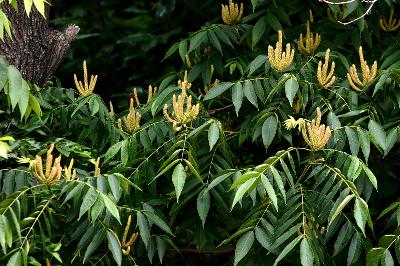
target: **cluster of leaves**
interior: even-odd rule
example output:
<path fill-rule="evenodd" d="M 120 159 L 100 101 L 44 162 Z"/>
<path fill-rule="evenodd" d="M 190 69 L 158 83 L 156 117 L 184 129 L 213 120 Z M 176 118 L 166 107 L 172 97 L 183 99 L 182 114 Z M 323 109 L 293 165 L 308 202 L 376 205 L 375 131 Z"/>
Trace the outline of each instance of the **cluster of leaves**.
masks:
<path fill-rule="evenodd" d="M 80 96 L 71 89 L 64 89 L 59 84 L 32 91 L 32 96 L 39 104 L 41 112 L 24 115 L 29 107 L 22 109 L 24 96 L 10 96 L 10 91 L 23 88 L 8 85 L 8 93 L 0 95 L 2 107 L 6 112 L 2 114 L 1 135 L 11 135 L 17 140 L 10 142 L 8 160 L 0 159 L 5 166 L 0 172 L 0 261 L 12 265 L 39 265 L 45 263 L 79 264 L 86 263 L 109 265 L 114 261 L 119 265 L 153 262 L 157 251 L 159 262 L 174 265 L 186 263 L 181 259 L 195 260 L 184 252 L 228 254 L 232 264 L 276 265 L 281 262 L 292 265 L 358 264 L 377 265 L 391 265 L 400 260 L 400 204 L 397 200 L 396 177 L 389 169 L 398 167 L 400 124 L 400 34 L 380 31 L 378 19 L 387 15 L 391 6 L 400 7 L 393 1 L 377 4 L 372 11 L 375 16 L 363 17 L 354 24 L 344 26 L 336 21 L 356 18 L 368 8 L 358 1 L 340 7 L 312 1 L 293 0 L 289 1 L 253 1 L 244 4 L 244 16 L 234 25 L 215 24 L 207 25 L 171 46 L 164 58 L 179 57 L 184 66 L 181 70 L 164 78 L 158 86 L 158 92 L 144 104 L 136 103 L 134 111 L 140 114 L 140 127 L 129 134 L 118 127 L 118 118 L 128 117 L 127 113 L 117 114 L 105 104 L 99 95 Z M 278 30 L 283 30 L 285 42 L 294 47 L 309 18 L 308 8 L 313 12 L 312 31 L 321 33 L 321 43 L 313 54 L 304 57 L 296 49 L 293 61 L 284 73 L 275 71 L 267 55 L 267 45 L 275 46 Z M 172 97 L 180 93 L 182 82 L 193 83 L 187 93 L 200 107 L 198 118 L 176 132 L 161 112 L 173 104 Z M 34 156 L 43 154 L 51 143 L 55 143 L 55 148 L 65 169 L 59 182 L 43 183 L 34 176 Z M 353 90 L 346 76 L 353 62 L 358 62 L 358 48 L 362 44 L 367 62 L 377 60 L 379 69 L 376 77 L 358 92 Z M 303 138 L 307 130 L 307 122 L 319 116 L 321 111 L 323 123 L 333 132 L 325 147 L 313 148 Z M 318 84 L 317 73 L 318 61 L 323 59 L 327 48 L 331 49 L 331 60 L 336 61 L 335 83 L 327 89 Z M 10 67 L 4 63 L 0 75 L 13 84 L 16 74 L 10 76 Z M 201 256 L 201 261 L 212 260 L 227 262 L 216 256 Z M 139 238 L 131 244 L 126 237 L 136 233 Z M 20 109 L 21 117 L 13 110 L 17 104 Z M 291 21 L 303 21 L 302 25 L 293 25 Z M 75 162 L 69 170 L 67 166 L 72 158 Z M 76 169 L 76 176 L 70 177 L 72 169 Z M 188 80 L 184 80 L 184 71 L 188 71 Z M 396 191 L 392 194 L 385 183 Z M 25 115 L 26 122 L 19 121 Z"/>

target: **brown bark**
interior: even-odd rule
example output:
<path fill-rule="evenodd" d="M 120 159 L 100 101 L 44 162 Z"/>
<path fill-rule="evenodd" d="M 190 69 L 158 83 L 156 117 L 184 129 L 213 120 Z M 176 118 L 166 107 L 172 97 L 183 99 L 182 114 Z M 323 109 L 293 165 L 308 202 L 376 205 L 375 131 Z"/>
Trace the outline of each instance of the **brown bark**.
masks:
<path fill-rule="evenodd" d="M 75 25 L 69 25 L 62 33 L 49 27 L 48 22 L 33 6 L 29 18 L 24 10 L 23 0 L 18 0 L 19 11 L 17 11 L 5 1 L 0 6 L 12 24 L 12 39 L 6 33 L 4 40 L 0 45 L 0 54 L 6 57 L 10 64 L 14 65 L 21 73 L 24 79 L 30 82 L 42 87 L 50 77 L 56 70 L 68 50 L 71 43 L 75 38 L 79 31 L 79 27 Z M 47 4 L 46 11 L 46 17 L 47 19 L 50 8 Z"/>

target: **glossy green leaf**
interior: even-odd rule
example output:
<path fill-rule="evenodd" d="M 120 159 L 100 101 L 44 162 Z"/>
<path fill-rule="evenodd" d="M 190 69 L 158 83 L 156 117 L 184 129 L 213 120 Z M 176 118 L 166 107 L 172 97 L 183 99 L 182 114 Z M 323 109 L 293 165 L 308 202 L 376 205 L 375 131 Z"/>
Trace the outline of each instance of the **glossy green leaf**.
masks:
<path fill-rule="evenodd" d="M 263 144 L 267 149 L 272 142 L 276 134 L 277 128 L 277 122 L 275 116 L 269 116 L 265 121 L 263 124 L 262 129 L 262 134 Z"/>
<path fill-rule="evenodd" d="M 231 209 L 233 209 L 237 202 L 238 202 L 242 199 L 244 195 L 251 186 L 256 182 L 257 178 L 252 178 L 246 181 L 246 182 L 239 186 L 235 194 Z"/>
<path fill-rule="evenodd" d="M 303 238 L 300 244 L 300 254 L 301 264 L 304 266 L 313 266 L 314 260 L 314 255 L 311 247 L 307 238 Z"/>
<path fill-rule="evenodd" d="M 118 238 L 113 231 L 109 230 L 107 232 L 108 247 L 112 254 L 114 259 L 118 266 L 120 266 L 122 262 L 122 254 L 120 244 Z"/>
<path fill-rule="evenodd" d="M 80 208 L 79 217 L 78 219 L 80 219 L 84 213 L 86 213 L 93 205 L 97 199 L 98 195 L 98 193 L 95 188 L 91 187 L 87 192 L 83 198 L 82 203 Z"/>
<path fill-rule="evenodd" d="M 243 91 L 245 96 L 250 102 L 251 103 L 258 109 L 257 99 L 257 95 L 256 94 L 252 83 L 250 80 L 246 80 L 244 83 L 243 87 Z"/>
<path fill-rule="evenodd" d="M 275 266 L 291 251 L 298 243 L 303 238 L 300 236 L 298 236 L 287 245 L 286 245 L 282 251 L 278 256 L 274 263 L 274 266 Z"/>
<path fill-rule="evenodd" d="M 370 152 L 370 140 L 369 140 L 367 131 L 358 127 L 357 126 L 357 131 L 360 144 L 361 148 L 362 151 L 366 162 L 368 162 L 368 160 Z"/>
<path fill-rule="evenodd" d="M 138 224 L 140 234 L 139 234 L 144 243 L 147 249 L 150 239 L 150 229 L 148 221 L 142 212 L 138 211 L 136 212 L 137 216 L 137 226 Z"/>
<path fill-rule="evenodd" d="M 110 196 L 100 193 L 98 194 L 100 194 L 102 198 L 106 208 L 115 219 L 120 223 L 120 217 L 117 206 L 116 205 L 109 197 Z"/>
<path fill-rule="evenodd" d="M 346 126 L 345 129 L 346 134 L 348 139 L 349 144 L 351 153 L 353 156 L 357 156 L 358 154 L 360 145 L 358 139 L 357 135 L 355 131 L 355 130 L 350 127 Z"/>
<path fill-rule="evenodd" d="M 219 139 L 220 131 L 219 127 L 218 122 L 215 122 L 210 125 L 208 133 L 208 138 L 210 150 L 211 151 L 216 143 L 217 143 L 218 139 Z"/>
<path fill-rule="evenodd" d="M 175 189 L 177 201 L 178 202 L 182 191 L 185 184 L 186 178 L 187 177 L 186 174 L 184 167 L 180 162 L 175 168 L 172 175 L 172 181 Z"/>
<path fill-rule="evenodd" d="M 354 198 L 356 196 L 353 194 L 351 195 L 349 195 L 345 198 L 343 200 L 332 214 L 330 215 L 329 220 L 328 226 L 333 222 L 336 217 L 340 214 L 343 209 L 350 201 L 350 200 Z"/>
<path fill-rule="evenodd" d="M 285 93 L 288 100 L 289 100 L 290 106 L 294 105 L 293 104 L 294 99 L 299 88 L 299 85 L 297 80 L 296 77 L 292 76 L 285 82 Z"/>
<path fill-rule="evenodd" d="M 277 197 L 272 185 L 269 181 L 267 177 L 263 174 L 261 176 L 261 180 L 266 191 L 274 206 L 276 210 L 277 212 L 278 210 Z"/>
<path fill-rule="evenodd" d="M 237 116 L 238 114 L 240 109 L 242 105 L 244 95 L 243 93 L 243 89 L 241 83 L 242 82 L 236 82 L 234 86 L 232 88 L 232 101 L 234 105 Z"/>
<path fill-rule="evenodd" d="M 209 100 L 215 98 L 223 93 L 231 87 L 232 87 L 234 83 L 226 82 L 222 82 L 212 87 L 212 89 L 210 89 L 204 98 L 204 100 Z"/>
<path fill-rule="evenodd" d="M 365 205 L 365 203 L 358 199 L 355 199 L 354 208 L 354 217 L 356 221 L 357 224 L 362 231 L 365 236 L 365 227 L 367 216 L 368 206 Z"/>
<path fill-rule="evenodd" d="M 349 247 L 347 259 L 347 265 L 351 265 L 355 263 L 359 259 L 361 252 L 362 246 L 360 233 L 356 232 L 353 237 Z"/>
<path fill-rule="evenodd" d="M 236 245 L 235 252 L 234 266 L 235 265 L 236 265 L 247 255 L 251 248 L 254 242 L 254 232 L 252 231 L 248 231 L 250 232 L 245 233 L 238 241 Z"/>
<path fill-rule="evenodd" d="M 203 228 L 210 208 L 210 195 L 207 189 L 205 189 L 201 192 L 200 192 L 197 198 L 197 211 L 202 222 Z"/>
<path fill-rule="evenodd" d="M 383 150 L 385 149 L 386 145 L 386 136 L 385 132 L 382 127 L 382 126 L 375 122 L 376 121 L 371 120 L 368 125 L 369 132 L 372 138 L 377 145 Z"/>

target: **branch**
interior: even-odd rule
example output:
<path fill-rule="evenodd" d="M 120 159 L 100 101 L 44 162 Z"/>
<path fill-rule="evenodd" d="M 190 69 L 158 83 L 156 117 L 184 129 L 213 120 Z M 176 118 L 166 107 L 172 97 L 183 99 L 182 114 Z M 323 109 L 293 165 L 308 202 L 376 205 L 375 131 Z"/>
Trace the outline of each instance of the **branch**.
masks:
<path fill-rule="evenodd" d="M 234 106 L 235 105 L 232 104 L 228 105 L 224 107 L 211 110 L 208 111 L 209 116 L 210 115 L 213 115 L 220 112 L 230 108 Z"/>
<path fill-rule="evenodd" d="M 235 250 L 235 248 L 217 249 L 210 249 L 212 248 L 206 249 L 187 248 L 179 248 L 179 252 L 184 253 L 189 253 L 208 254 L 224 254 L 233 253 Z M 166 249 L 167 252 L 177 252 L 177 250 L 173 249 Z"/>
<path fill-rule="evenodd" d="M 362 3 L 365 3 L 370 4 L 367 10 L 360 16 L 350 21 L 346 22 L 339 21 L 337 22 L 343 25 L 347 25 L 355 22 L 360 19 L 361 19 L 370 13 L 374 5 L 378 0 L 361 0 Z M 359 0 L 347 0 L 338 2 L 334 2 L 326 0 L 318 0 L 321 2 L 334 5 L 339 5 L 352 3 L 357 1 Z"/>

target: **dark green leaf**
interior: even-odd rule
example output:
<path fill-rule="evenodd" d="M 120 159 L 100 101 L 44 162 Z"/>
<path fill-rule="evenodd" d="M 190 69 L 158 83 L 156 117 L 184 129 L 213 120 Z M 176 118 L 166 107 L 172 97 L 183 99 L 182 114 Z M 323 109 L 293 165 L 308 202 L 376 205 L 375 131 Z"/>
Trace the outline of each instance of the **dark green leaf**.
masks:
<path fill-rule="evenodd" d="M 245 233 L 238 241 L 236 245 L 235 254 L 234 265 L 237 265 L 243 258 L 243 257 L 247 255 L 253 244 L 254 240 L 254 232 L 252 231 L 248 231 L 250 232 Z"/>

